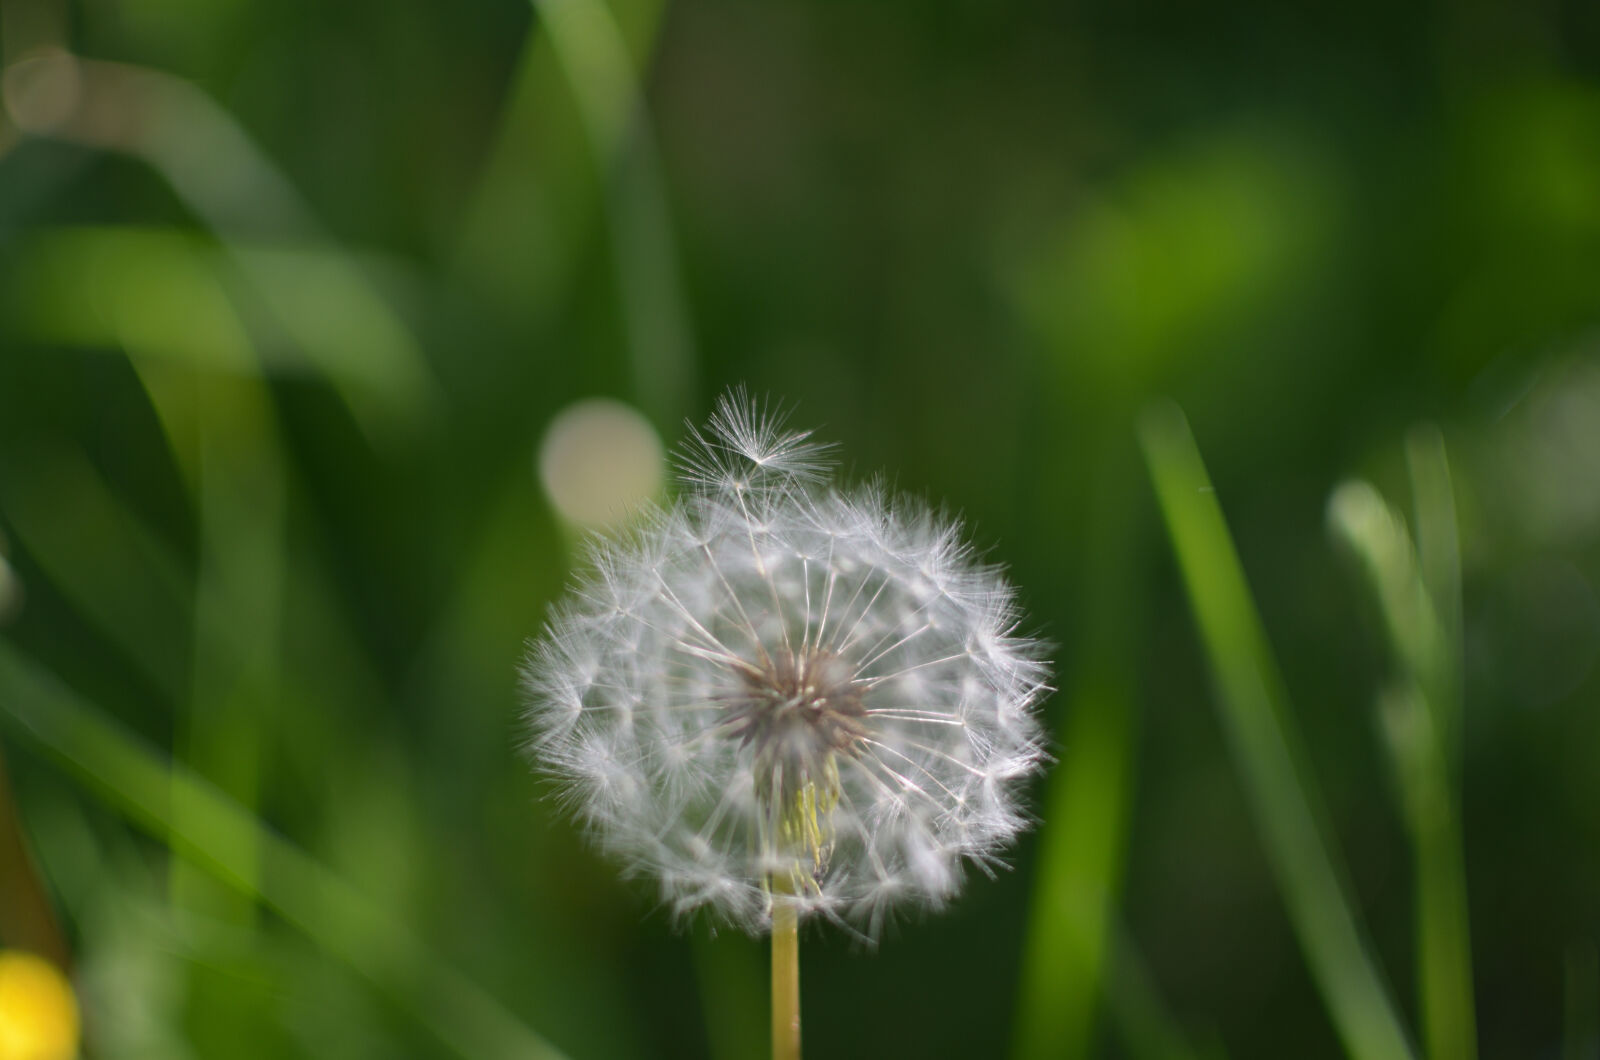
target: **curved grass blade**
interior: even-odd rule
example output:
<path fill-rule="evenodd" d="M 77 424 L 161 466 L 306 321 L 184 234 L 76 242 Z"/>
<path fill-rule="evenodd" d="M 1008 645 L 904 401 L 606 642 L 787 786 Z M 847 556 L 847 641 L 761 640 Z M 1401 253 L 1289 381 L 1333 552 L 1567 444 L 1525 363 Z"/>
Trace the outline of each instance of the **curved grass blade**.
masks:
<path fill-rule="evenodd" d="M 161 176 L 196 217 L 217 236 L 231 263 L 261 294 L 284 328 L 311 359 L 328 368 L 328 378 L 370 435 L 380 438 L 429 414 L 435 399 L 432 372 L 409 325 L 392 307 L 362 262 L 329 238 L 293 185 L 226 110 L 193 83 L 153 69 L 78 57 L 60 48 L 46 48 L 9 70 L 12 111 L 26 133 L 136 157 Z M 71 107 L 16 113 L 16 97 L 31 98 L 22 88 L 33 82 L 73 84 Z M 163 316 L 146 311 L 146 320 Z"/>
<path fill-rule="evenodd" d="M 1089 1055 L 1095 1006 L 1103 990 L 1109 922 L 1114 915 L 1122 871 L 1131 761 L 1131 707 L 1126 689 L 1107 682 L 1101 688 L 1081 688 L 1073 698 L 1071 721 L 1062 737 L 1063 757 L 1046 798 L 1034 895 L 1029 919 L 1013 1057 L 1079 1057 Z"/>
<path fill-rule="evenodd" d="M 1456 775 L 1459 747 L 1461 669 L 1459 565 L 1455 540 L 1455 516 L 1442 439 L 1436 433 L 1414 435 L 1409 453 L 1422 547 L 1415 546 L 1401 518 L 1367 482 L 1344 483 L 1329 499 L 1329 529 L 1356 555 L 1382 616 L 1400 674 L 1379 697 L 1379 714 L 1413 847 L 1417 928 L 1417 973 L 1422 1025 L 1428 1055 L 1439 1060 L 1474 1060 L 1476 1050 L 1469 917 Z"/>
<path fill-rule="evenodd" d="M 606 191 L 606 221 L 616 268 L 631 362 L 639 400 L 665 418 L 676 419 L 687 410 L 694 347 L 676 263 L 676 252 L 657 148 L 644 114 L 642 98 L 621 26 L 604 0 L 531 0 L 572 91 L 587 134 L 597 176 Z"/>
<path fill-rule="evenodd" d="M 9 644 L 0 640 L 0 718 L 56 760 L 117 811 L 236 889 L 252 888 L 255 896 L 394 998 L 457 1054 L 470 1060 L 486 1057 L 564 1060 L 562 1054 L 461 973 L 439 961 L 419 940 L 339 877 L 188 770 L 168 762 L 86 704 L 51 675 L 40 671 Z M 170 807 L 178 796 L 190 812 L 175 816 Z"/>
<path fill-rule="evenodd" d="M 1220 718 L 1289 916 L 1313 975 L 1348 1054 L 1361 1060 L 1390 1060 L 1414 1055 L 1392 1001 L 1365 943 L 1313 805 L 1311 782 L 1293 749 L 1298 744 L 1285 692 L 1223 516 L 1183 412 L 1174 403 L 1149 407 L 1138 425 L 1141 445 L 1218 688 L 1217 702 Z"/>

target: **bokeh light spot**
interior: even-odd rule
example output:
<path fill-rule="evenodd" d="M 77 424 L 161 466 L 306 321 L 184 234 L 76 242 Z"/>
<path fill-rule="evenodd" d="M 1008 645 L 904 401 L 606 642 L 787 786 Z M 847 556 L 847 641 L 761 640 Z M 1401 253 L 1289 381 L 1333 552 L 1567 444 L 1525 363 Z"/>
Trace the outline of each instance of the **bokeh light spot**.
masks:
<path fill-rule="evenodd" d="M 581 526 L 596 527 L 613 523 L 658 493 L 663 477 L 663 450 L 656 431 L 637 410 L 611 399 L 585 399 L 566 408 L 553 419 L 542 442 L 538 457 L 539 478 L 554 505 L 563 517 Z"/>
<path fill-rule="evenodd" d="M 77 111 L 82 92 L 81 76 L 77 62 L 69 53 L 57 48 L 44 48 L 15 62 L 6 70 L 1 84 L 6 111 L 19 128 L 32 133 L 48 133 L 68 122 Z"/>

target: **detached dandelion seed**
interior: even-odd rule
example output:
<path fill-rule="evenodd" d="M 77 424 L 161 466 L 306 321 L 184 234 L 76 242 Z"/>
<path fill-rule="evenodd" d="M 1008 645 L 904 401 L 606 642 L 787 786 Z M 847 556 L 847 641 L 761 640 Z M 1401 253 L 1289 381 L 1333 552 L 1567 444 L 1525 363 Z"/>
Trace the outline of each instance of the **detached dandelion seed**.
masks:
<path fill-rule="evenodd" d="M 999 853 L 1028 823 L 1017 787 L 1044 762 L 1034 707 L 1048 687 L 1040 644 L 1019 634 L 1013 591 L 996 570 L 978 563 L 953 522 L 873 486 L 846 492 L 829 485 L 829 450 L 737 390 L 722 399 L 706 429 L 692 431 L 678 462 L 682 496 L 672 505 L 645 512 L 631 534 L 593 543 L 589 568 L 551 618 L 524 666 L 530 752 L 601 847 L 636 875 L 654 877 L 664 901 L 679 916 L 704 908 L 752 934 L 774 933 L 774 955 L 791 950 L 794 925 L 810 917 L 839 922 L 872 940 L 895 910 L 942 907 L 959 889 L 965 860 L 991 872 Z"/>

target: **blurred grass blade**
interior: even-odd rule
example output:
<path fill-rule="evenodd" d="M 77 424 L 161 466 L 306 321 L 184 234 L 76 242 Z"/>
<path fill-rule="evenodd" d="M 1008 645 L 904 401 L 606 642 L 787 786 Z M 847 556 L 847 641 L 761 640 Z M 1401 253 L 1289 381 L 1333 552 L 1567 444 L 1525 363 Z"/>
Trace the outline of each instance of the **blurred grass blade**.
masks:
<path fill-rule="evenodd" d="M 1459 599 L 1459 573 L 1455 559 L 1453 509 L 1442 449 L 1411 452 L 1419 515 L 1434 543 L 1420 557 L 1399 515 L 1364 481 L 1341 485 L 1329 499 L 1328 520 L 1332 532 L 1357 556 L 1384 618 L 1401 674 L 1380 696 L 1379 715 L 1414 849 L 1419 993 L 1427 1054 L 1439 1060 L 1471 1060 L 1476 1054 L 1470 930 L 1459 811 L 1451 759 L 1459 714 L 1460 641 L 1437 618 L 1437 604 Z M 1440 599 L 1425 582 L 1431 558 Z"/>
<path fill-rule="evenodd" d="M 486 301 L 515 328 L 538 331 L 569 298 L 582 245 L 598 220 L 599 188 L 583 124 L 546 33 L 530 33 L 523 42 L 492 144 L 465 211 L 452 267 L 463 277 L 462 286 Z"/>
<path fill-rule="evenodd" d="M 259 357 L 207 244 L 168 233 L 90 232 L 44 241 L 38 255 L 84 259 L 51 261 L 35 281 L 50 285 L 45 298 L 31 304 L 40 328 L 105 329 L 102 341 L 124 349 L 144 385 L 190 493 L 198 517 L 199 561 L 194 587 L 191 672 L 175 702 L 186 706 L 179 714 L 176 743 L 180 758 L 247 807 L 255 805 L 267 735 L 263 719 L 273 717 L 274 683 L 280 671 L 281 587 L 285 580 L 286 472 Z M 192 909 L 202 898 L 215 914 L 247 919 L 253 909 L 179 859 L 170 876 L 174 898 Z M 88 285 L 88 298 L 74 299 L 59 286 Z M 101 308 L 99 314 L 69 310 L 78 300 Z M 173 792 L 174 816 L 185 813 L 182 792 Z"/>
<path fill-rule="evenodd" d="M 358 257 L 328 241 L 311 239 L 292 244 L 233 242 L 228 249 L 236 265 L 270 309 L 283 334 L 311 367 L 325 376 L 362 422 L 382 422 L 382 417 L 423 415 L 433 398 L 433 382 L 424 351 L 403 317 L 390 307 L 382 290 L 367 275 L 386 263 Z"/>
<path fill-rule="evenodd" d="M 7 97 L 14 117 L 29 133 L 137 157 L 158 173 L 184 203 L 221 241 L 224 252 L 235 257 L 240 271 L 271 294 L 283 286 L 267 262 L 238 253 L 242 241 L 266 239 L 318 247 L 316 281 L 349 309 L 349 318 L 333 325 L 347 332 L 361 326 L 377 338 L 391 383 L 384 410 L 373 410 L 365 394 L 347 389 L 348 375 L 334 374 L 330 379 L 371 434 L 395 425 L 373 417 L 373 412 L 400 413 L 402 420 L 424 411 L 432 398 L 431 371 L 407 324 L 388 304 L 359 261 L 327 236 L 296 189 L 225 109 L 190 82 L 150 68 L 80 58 L 60 49 L 47 49 L 14 70 Z M 72 84 L 70 107 L 17 112 L 17 101 L 33 99 L 26 82 Z M 324 357 L 339 358 L 340 343 L 328 342 L 313 351 Z M 371 344 L 362 344 L 361 369 L 371 371 Z M 146 314 L 153 320 L 172 312 L 157 305 Z"/>
<path fill-rule="evenodd" d="M 1132 649 L 1141 626 L 1137 532 L 1143 512 L 1138 496 L 1125 487 L 1139 457 L 1126 433 L 1127 417 L 1112 411 L 1091 432 L 1102 459 L 1093 469 L 1086 497 L 1083 588 L 1079 604 L 1078 664 L 1065 703 L 1059 767 L 1054 770 L 1045 799 L 1012 1048 L 1013 1057 L 1079 1057 L 1088 1055 L 1093 1043 L 1097 1008 L 1118 985 L 1107 977 L 1107 964 L 1120 897 L 1127 843 L 1127 821 L 1134 773 L 1136 652 Z"/>
<path fill-rule="evenodd" d="M 1336 489 L 1328 501 L 1328 520 L 1331 530 L 1360 560 L 1376 599 L 1397 663 L 1426 690 L 1437 690 L 1448 667 L 1449 649 L 1434 604 L 1418 570 L 1416 551 L 1401 519 L 1367 482 L 1348 482 Z"/>
<path fill-rule="evenodd" d="M 1407 437 L 1406 452 L 1413 493 L 1419 567 L 1423 586 L 1433 606 L 1444 656 L 1434 678 L 1438 687 L 1428 689 L 1435 725 L 1452 779 L 1452 792 L 1457 791 L 1461 734 L 1463 642 L 1463 623 L 1458 523 L 1450 470 L 1443 434 L 1436 425 L 1428 424 L 1416 428 Z"/>
<path fill-rule="evenodd" d="M 638 401 L 662 419 L 676 420 L 688 411 L 689 383 L 693 376 L 693 341 L 676 262 L 676 252 L 658 154 L 622 28 L 604 0 L 531 0 L 571 89 L 589 141 L 597 178 L 606 191 L 606 216 Z"/>
<path fill-rule="evenodd" d="M 686 415 L 693 370 L 693 343 L 658 153 L 644 115 L 638 70 L 655 48 L 664 4 L 657 0 L 530 0 L 539 20 L 522 49 L 500 128 L 467 214 L 456 257 L 473 290 L 488 294 L 518 326 L 540 328 L 564 304 L 596 222 L 606 225 L 637 401 L 664 423 Z"/>
<path fill-rule="evenodd" d="M 147 354 L 176 360 L 212 371 L 249 373 L 258 370 L 255 353 L 215 262 L 215 247 L 202 236 L 174 229 L 122 228 L 64 228 L 34 235 L 19 246 L 20 263 L 5 294 L 7 315 L 24 335 L 53 344 L 117 351 L 133 346 Z"/>
<path fill-rule="evenodd" d="M 1282 686 L 1224 519 L 1185 417 L 1175 404 L 1163 403 L 1149 408 L 1141 418 L 1139 432 L 1152 480 L 1218 687 L 1218 705 L 1222 724 L 1288 913 L 1312 973 L 1348 1053 L 1359 1060 L 1389 1060 L 1413 1055 L 1397 1014 L 1366 946 L 1314 811 L 1309 778 L 1297 763 L 1296 741 Z"/>
<path fill-rule="evenodd" d="M 258 887 L 258 897 L 315 941 L 377 984 L 461 1057 L 560 1060 L 562 1055 L 456 970 L 441 963 L 414 936 L 342 880 L 194 774 L 166 762 L 25 659 L 8 643 L 0 640 L 0 717 L 71 771 L 110 806 L 237 889 Z M 179 795 L 191 811 L 178 818 L 171 813 L 172 800 Z"/>
<path fill-rule="evenodd" d="M 79 449 L 26 450 L 19 447 L 0 447 L 0 512 L 30 557 L 67 601 L 117 647 L 173 703 L 182 701 L 187 683 L 188 648 L 184 634 L 189 629 L 192 595 L 191 582 L 175 554 L 116 494 Z"/>
<path fill-rule="evenodd" d="M 1064 753 L 1047 796 L 1034 894 L 1028 924 L 1019 1007 L 1012 1056 L 1080 1057 L 1088 1055 L 1092 1037 L 1094 1008 L 1101 995 L 1109 920 L 1115 909 L 1115 891 L 1120 881 L 1126 819 L 1131 711 L 1125 688 L 1080 689 L 1071 702 L 1071 720 L 1062 738 Z"/>
<path fill-rule="evenodd" d="M 1138 1060 L 1223 1060 L 1227 1054 L 1220 1044 L 1207 1043 L 1205 1048 L 1193 1048 L 1178 1031 L 1174 1018 L 1157 992 L 1141 957 L 1124 931 L 1115 931 L 1108 948 L 1106 993 L 1110 1018 L 1125 1044 L 1127 1054 Z"/>
<path fill-rule="evenodd" d="M 185 362 L 210 371 L 252 374 L 265 370 L 292 374 L 321 373 L 371 433 L 426 406 L 430 396 L 420 348 L 382 299 L 348 261 L 349 255 L 326 243 L 310 241 L 293 245 L 232 242 L 223 253 L 208 238 L 170 228 L 75 228 L 36 235 L 22 245 L 24 263 L 4 293 L 7 313 L 26 332 L 47 342 L 98 348 L 135 348 L 148 355 Z M 258 310 L 245 319 L 239 306 Z"/>
<path fill-rule="evenodd" d="M 288 721 L 272 706 L 281 700 L 283 587 L 287 580 L 287 473 L 268 391 L 260 377 L 194 372 L 186 366 L 151 364 L 135 350 L 129 350 L 190 489 L 198 517 L 199 549 L 192 634 L 192 674 L 186 708 L 177 718 L 176 746 L 180 759 L 250 810 L 257 804 L 263 766 L 276 747 L 271 720 Z M 175 858 L 170 877 L 173 898 L 179 905 L 247 918 L 253 911 L 232 901 L 184 860 Z M 188 812 L 182 789 L 173 791 L 173 815 Z"/>
<path fill-rule="evenodd" d="M 1424 698 L 1414 684 L 1399 683 L 1380 696 L 1379 709 L 1385 741 L 1397 773 L 1404 811 L 1414 847 L 1418 987 L 1427 1057 L 1439 1060 L 1472 1060 L 1476 1055 L 1471 956 L 1467 899 L 1459 832 L 1438 737 Z"/>

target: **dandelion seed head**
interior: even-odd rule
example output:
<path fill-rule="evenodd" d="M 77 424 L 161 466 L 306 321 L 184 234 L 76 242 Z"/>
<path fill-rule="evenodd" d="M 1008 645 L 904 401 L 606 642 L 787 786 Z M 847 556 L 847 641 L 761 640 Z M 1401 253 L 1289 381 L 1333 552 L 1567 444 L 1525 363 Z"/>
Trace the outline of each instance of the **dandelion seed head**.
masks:
<path fill-rule="evenodd" d="M 704 908 L 755 934 L 769 928 L 772 894 L 784 893 L 802 913 L 852 925 L 870 939 L 898 909 L 940 907 L 957 892 L 967 860 L 990 873 L 1001 851 L 1028 823 L 1017 789 L 1044 761 L 1035 708 L 1049 680 L 1039 643 L 1019 634 L 1013 591 L 996 569 L 978 563 L 956 524 L 911 501 L 891 500 L 880 487 L 841 491 L 828 484 L 827 449 L 739 390 L 722 399 L 706 428 L 692 432 L 678 463 L 683 491 L 675 503 L 643 513 L 633 531 L 592 543 L 586 570 L 531 648 L 523 673 L 530 754 L 556 781 L 562 802 L 631 873 L 657 879 L 664 903 L 680 916 Z"/>

